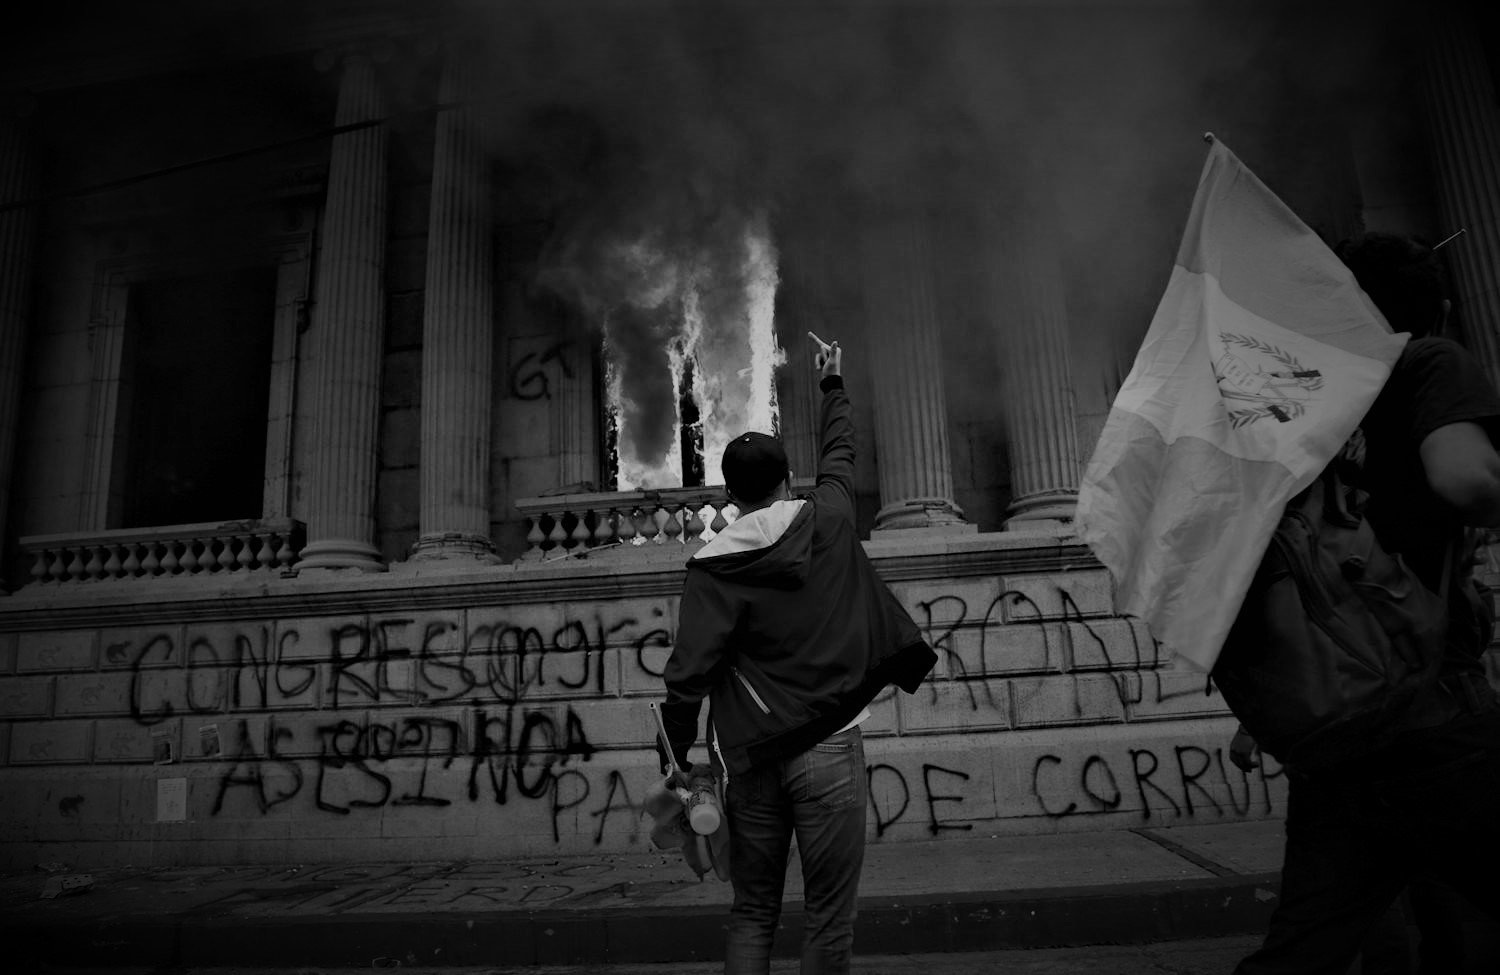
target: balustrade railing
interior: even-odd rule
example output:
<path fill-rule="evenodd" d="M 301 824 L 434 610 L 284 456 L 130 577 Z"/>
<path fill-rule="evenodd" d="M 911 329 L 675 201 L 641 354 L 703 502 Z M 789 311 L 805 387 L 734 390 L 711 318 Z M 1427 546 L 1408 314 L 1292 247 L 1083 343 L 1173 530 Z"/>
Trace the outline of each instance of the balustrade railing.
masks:
<path fill-rule="evenodd" d="M 294 564 L 303 540 L 303 524 L 289 519 L 276 519 L 166 526 L 23 537 L 18 540 L 20 549 L 31 564 L 30 575 L 33 584 L 61 584 L 93 581 L 219 575 L 242 575 L 277 573 Z"/>
<path fill-rule="evenodd" d="M 262 574 L 277 573 L 294 565 L 303 542 L 304 525 L 292 519 L 275 519 L 138 528 L 22 537 L 18 541 L 33 585 L 82 583 L 93 581 Z M 541 561 L 603 548 L 676 547 L 686 555 L 736 520 L 739 509 L 727 500 L 722 486 L 700 487 L 558 495 L 520 499 L 514 504 L 528 521 L 526 560 Z M 799 494 L 811 489 L 812 480 L 793 482 Z"/>
<path fill-rule="evenodd" d="M 526 560 L 544 560 L 607 547 L 676 546 L 687 552 L 703 544 L 738 518 L 738 508 L 728 501 L 722 485 L 713 486 L 561 495 L 519 499 L 514 504 L 528 521 Z M 813 481 L 794 481 L 794 490 L 809 491 Z"/>

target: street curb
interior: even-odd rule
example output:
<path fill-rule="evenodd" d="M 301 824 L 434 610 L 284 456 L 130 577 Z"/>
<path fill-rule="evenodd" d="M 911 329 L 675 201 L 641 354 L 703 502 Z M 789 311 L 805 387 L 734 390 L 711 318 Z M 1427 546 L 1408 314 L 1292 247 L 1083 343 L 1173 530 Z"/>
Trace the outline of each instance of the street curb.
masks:
<path fill-rule="evenodd" d="M 302 918 L 252 918 L 210 914 L 211 907 L 171 918 L 158 915 L 117 916 L 74 923 L 0 923 L 0 936 L 11 957 L 33 966 L 147 966 L 368 967 L 385 963 L 438 966 L 612 964 L 719 960 L 722 956 L 727 908 L 635 908 L 477 913 L 415 913 L 386 916 L 327 915 Z M 1262 932 L 1275 902 L 1280 875 L 1267 874 L 1089 887 L 861 898 L 855 925 L 856 952 L 864 954 L 899 954 L 1141 943 Z M 802 932 L 802 904 L 788 904 L 777 940 L 777 955 L 795 955 Z"/>

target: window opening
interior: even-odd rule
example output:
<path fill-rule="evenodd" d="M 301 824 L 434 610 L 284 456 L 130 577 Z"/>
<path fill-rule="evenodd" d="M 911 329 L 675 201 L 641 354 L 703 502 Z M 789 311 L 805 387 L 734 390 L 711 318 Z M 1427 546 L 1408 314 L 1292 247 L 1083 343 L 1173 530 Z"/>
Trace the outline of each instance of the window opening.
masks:
<path fill-rule="evenodd" d="M 722 484 L 721 459 L 729 440 L 745 430 L 780 432 L 774 370 L 785 358 L 775 336 L 774 309 L 778 283 L 777 256 L 764 218 L 745 220 L 730 247 L 700 249 L 683 256 L 641 239 L 612 247 L 610 281 L 623 285 L 603 317 L 607 463 L 606 482 L 622 490 Z"/>
<path fill-rule="evenodd" d="M 277 274 L 274 267 L 255 267 L 132 283 L 127 308 L 120 416 L 125 428 L 119 444 L 124 450 L 115 470 L 121 487 L 111 527 L 125 528 L 260 518 L 263 505 L 267 422 Z"/>

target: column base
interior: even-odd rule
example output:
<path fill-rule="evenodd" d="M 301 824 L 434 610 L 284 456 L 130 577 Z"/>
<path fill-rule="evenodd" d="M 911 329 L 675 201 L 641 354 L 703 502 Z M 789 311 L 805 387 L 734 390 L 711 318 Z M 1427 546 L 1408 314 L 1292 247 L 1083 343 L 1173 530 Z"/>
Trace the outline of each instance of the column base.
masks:
<path fill-rule="evenodd" d="M 1071 523 L 1076 515 L 1078 496 L 1076 491 L 1057 490 L 1036 493 L 1015 499 L 1009 507 L 1009 516 L 1003 524 L 1004 530 L 1025 530 L 1030 522 L 1060 522 Z"/>
<path fill-rule="evenodd" d="M 324 539 L 306 544 L 299 553 L 299 558 L 293 567 L 297 573 L 320 570 L 354 570 L 364 572 L 383 572 L 388 570 L 378 550 L 366 543 L 344 539 Z"/>
<path fill-rule="evenodd" d="M 411 548 L 410 561 L 449 561 L 469 563 L 498 564 L 502 561 L 495 553 L 492 541 L 486 536 L 460 532 L 423 534 Z"/>
<path fill-rule="evenodd" d="M 883 506 L 877 513 L 874 526 L 876 530 L 916 529 L 949 526 L 962 526 L 968 524 L 960 507 L 950 499 L 936 498 L 908 499 Z"/>
<path fill-rule="evenodd" d="M 952 523 L 945 524 L 898 528 L 873 528 L 870 533 L 869 542 L 915 541 L 925 539 L 966 536 L 976 536 L 980 534 L 978 525 L 970 523 Z"/>

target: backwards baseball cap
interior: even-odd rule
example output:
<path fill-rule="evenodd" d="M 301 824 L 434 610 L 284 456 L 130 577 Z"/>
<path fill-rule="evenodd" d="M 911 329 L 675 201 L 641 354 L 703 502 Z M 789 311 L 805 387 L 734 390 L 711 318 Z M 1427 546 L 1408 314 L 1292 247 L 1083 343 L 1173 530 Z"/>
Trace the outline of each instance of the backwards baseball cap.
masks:
<path fill-rule="evenodd" d="M 758 432 L 748 432 L 738 436 L 727 445 L 722 458 L 721 469 L 727 490 L 737 499 L 752 504 L 763 500 L 789 476 L 789 465 L 786 453 L 780 439 Z"/>

